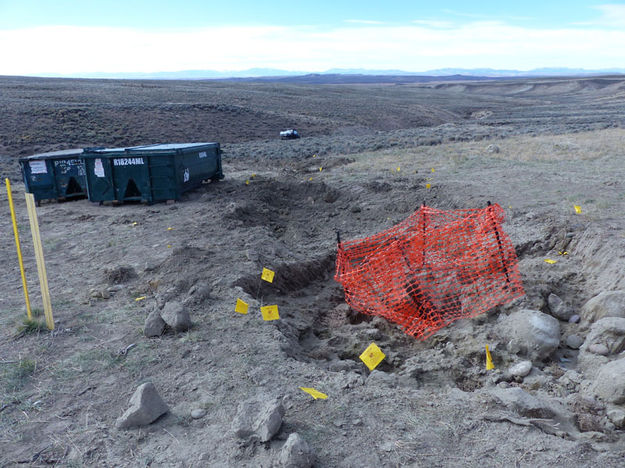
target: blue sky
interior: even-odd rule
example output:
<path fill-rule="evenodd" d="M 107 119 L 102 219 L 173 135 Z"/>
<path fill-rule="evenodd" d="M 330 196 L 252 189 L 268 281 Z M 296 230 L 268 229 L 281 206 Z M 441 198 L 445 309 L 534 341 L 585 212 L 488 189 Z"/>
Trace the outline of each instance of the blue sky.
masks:
<path fill-rule="evenodd" d="M 625 2 L 595 1 L 527 1 L 519 2 L 491 1 L 388 1 L 317 0 L 313 2 L 272 1 L 245 1 L 73 0 L 0 0 L 0 74 L 32 74 L 45 73 L 74 74 L 84 72 L 146 72 L 196 69 L 241 70 L 254 67 L 309 71 L 322 71 L 333 68 L 399 69 L 413 71 L 450 67 L 469 68 L 511 68 L 524 70 L 541 67 L 612 68 L 625 66 Z"/>

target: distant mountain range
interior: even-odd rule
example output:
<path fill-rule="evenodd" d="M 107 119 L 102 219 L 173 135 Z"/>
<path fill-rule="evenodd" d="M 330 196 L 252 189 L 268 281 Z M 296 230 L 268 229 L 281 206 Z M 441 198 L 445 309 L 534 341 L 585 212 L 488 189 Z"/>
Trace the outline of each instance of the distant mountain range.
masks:
<path fill-rule="evenodd" d="M 527 71 L 484 68 L 467 69 L 457 68 L 445 68 L 419 72 L 411 72 L 400 70 L 344 69 L 331 69 L 323 72 L 293 71 L 269 68 L 252 68 L 247 70 L 237 71 L 191 70 L 163 72 L 112 72 L 76 73 L 63 75 L 47 73 L 35 75 L 43 77 L 84 78 L 117 79 L 158 79 L 181 80 L 224 79 L 244 79 L 261 78 L 265 79 L 295 77 L 317 77 L 319 81 L 328 81 L 329 76 L 335 77 L 357 75 L 363 77 L 367 76 L 376 77 L 388 76 L 401 77 L 422 77 L 426 78 L 443 77 L 455 77 L 459 79 L 522 77 L 586 76 L 597 75 L 625 74 L 625 68 L 619 68 L 592 70 L 577 68 L 540 68 Z M 430 81 L 429 79 L 411 80 L 404 81 Z M 325 80 L 321 77 L 327 76 Z"/>

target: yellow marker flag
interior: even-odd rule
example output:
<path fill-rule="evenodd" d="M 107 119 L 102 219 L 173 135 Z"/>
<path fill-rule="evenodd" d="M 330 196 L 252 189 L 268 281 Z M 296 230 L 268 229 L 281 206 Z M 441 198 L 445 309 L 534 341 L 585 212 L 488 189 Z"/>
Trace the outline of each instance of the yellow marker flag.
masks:
<path fill-rule="evenodd" d="M 435 168 L 431 168 L 431 172 L 434 173 L 435 172 Z"/>
<path fill-rule="evenodd" d="M 263 268 L 261 275 L 261 279 L 270 283 L 272 283 L 274 278 L 275 272 L 269 269 L 265 268 Z"/>
<path fill-rule="evenodd" d="M 142 296 L 135 298 L 135 301 L 138 302 L 146 299 L 146 296 Z"/>
<path fill-rule="evenodd" d="M 307 180 L 312 181 L 313 181 L 313 177 L 311 177 Z"/>
<path fill-rule="evenodd" d="M 175 229 L 172 227 L 168 227 L 167 230 L 169 231 Z"/>
<path fill-rule="evenodd" d="M 488 345 L 485 346 L 486 352 L 486 370 L 491 370 L 495 368 L 494 363 L 493 365 L 491 354 Z"/>
<path fill-rule="evenodd" d="M 167 248 L 172 248 L 172 246 L 173 245 L 169 244 L 168 243 Z"/>
<path fill-rule="evenodd" d="M 318 156 L 315 154 L 311 157 L 315 158 Z"/>
<path fill-rule="evenodd" d="M 235 312 L 242 314 L 247 314 L 248 312 L 248 305 L 246 302 L 239 298 L 237 298 L 237 301 L 235 307 Z"/>
<path fill-rule="evenodd" d="M 135 226 L 139 223 L 136 222 L 131 223 L 132 226 Z"/>
<path fill-rule="evenodd" d="M 431 189 L 431 184 L 429 183 L 426 184 L 426 189 Z"/>
<path fill-rule="evenodd" d="M 400 172 L 400 168 L 399 165 L 396 169 L 397 172 Z"/>
<path fill-rule="evenodd" d="M 311 395 L 315 400 L 318 399 L 327 399 L 329 395 L 323 394 L 325 393 L 320 392 L 313 388 L 301 387 L 298 388 Z"/>
<path fill-rule="evenodd" d="M 581 206 L 575 205 L 574 206 L 574 207 L 576 214 L 581 214 L 582 212 Z"/>
<path fill-rule="evenodd" d="M 374 370 L 380 363 L 385 357 L 385 355 L 377 345 L 373 341 L 359 357 L 365 364 L 370 370 Z"/>
<path fill-rule="evenodd" d="M 558 262 L 556 260 L 548 259 L 544 259 L 544 263 L 545 262 L 549 264 L 554 264 Z"/>
<path fill-rule="evenodd" d="M 277 305 L 268 305 L 270 306 L 265 306 L 261 307 L 261 311 L 263 318 L 264 321 L 269 321 L 276 320 L 280 318 L 279 316 L 278 307 Z"/>
<path fill-rule="evenodd" d="M 321 167 L 319 167 L 319 171 L 321 172 L 323 168 Z"/>
<path fill-rule="evenodd" d="M 248 180 L 246 180 L 245 183 L 247 185 L 249 185 L 250 181 Z"/>

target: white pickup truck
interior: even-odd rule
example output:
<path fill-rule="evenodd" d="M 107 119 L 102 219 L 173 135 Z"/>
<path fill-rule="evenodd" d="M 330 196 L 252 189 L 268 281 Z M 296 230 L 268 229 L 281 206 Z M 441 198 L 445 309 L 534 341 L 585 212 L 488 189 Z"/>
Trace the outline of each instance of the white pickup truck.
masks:
<path fill-rule="evenodd" d="M 280 132 L 280 138 L 283 140 L 295 139 L 300 138 L 300 136 L 296 129 L 288 129 Z"/>

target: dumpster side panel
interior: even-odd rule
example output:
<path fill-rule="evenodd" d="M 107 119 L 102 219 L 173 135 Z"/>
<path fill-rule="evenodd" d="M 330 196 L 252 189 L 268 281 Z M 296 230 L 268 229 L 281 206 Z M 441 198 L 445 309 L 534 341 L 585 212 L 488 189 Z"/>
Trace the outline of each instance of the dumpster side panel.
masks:
<path fill-rule="evenodd" d="M 36 201 L 48 199 L 57 199 L 57 191 L 53 167 L 50 160 L 42 159 L 24 159 L 19 161 L 21 168 L 26 190 L 28 193 L 32 193 Z"/>
<path fill-rule="evenodd" d="M 152 202 L 178 199 L 178 194 L 176 180 L 174 155 L 148 155 L 147 158 L 149 165 L 149 171 Z"/>
<path fill-rule="evenodd" d="M 87 195 L 85 170 L 83 161 L 79 158 L 69 158 L 65 159 L 53 159 L 51 162 L 53 166 L 54 170 L 57 192 L 57 197 L 70 199 L 77 198 L 81 198 Z"/>
<path fill-rule="evenodd" d="M 115 199 L 120 202 L 129 201 L 138 201 L 153 202 L 152 198 L 147 158 L 139 155 L 134 155 L 131 157 L 115 157 L 111 158 L 112 177 L 115 193 Z"/>
<path fill-rule="evenodd" d="M 200 153 L 206 152 L 189 152 L 176 155 L 178 186 L 181 194 L 201 185 L 202 181 L 208 179 L 215 170 L 215 159 L 207 156 L 200 157 Z"/>
<path fill-rule="evenodd" d="M 112 174 L 111 159 L 102 157 L 91 157 L 83 157 L 86 175 L 88 197 L 90 201 L 95 202 L 115 200 L 115 192 L 112 180 Z"/>
<path fill-rule="evenodd" d="M 223 178 L 221 167 L 220 151 L 218 146 L 211 146 L 192 151 L 184 152 L 177 155 L 177 177 L 179 192 L 182 193 L 200 186 L 202 182 L 211 179 L 215 180 Z"/>

